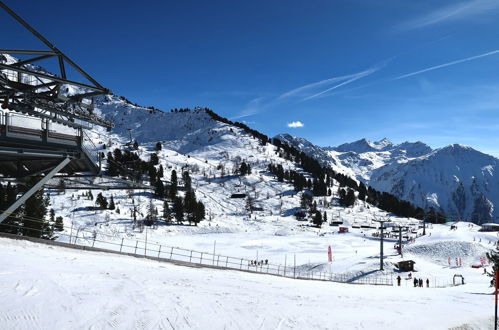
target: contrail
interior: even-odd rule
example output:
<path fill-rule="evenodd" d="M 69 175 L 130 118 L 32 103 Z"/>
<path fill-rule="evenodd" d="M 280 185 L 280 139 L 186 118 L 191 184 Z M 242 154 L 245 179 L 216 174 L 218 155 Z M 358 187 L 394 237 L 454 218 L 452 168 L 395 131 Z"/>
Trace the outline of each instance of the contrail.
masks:
<path fill-rule="evenodd" d="M 425 69 L 410 73 L 399 76 L 393 79 L 394 80 L 402 79 L 405 78 L 420 74 L 426 72 L 438 69 L 445 67 L 470 61 L 484 57 L 492 55 L 499 53 L 499 50 L 496 50 L 482 54 L 466 58 L 454 61 L 439 65 L 431 67 Z"/>

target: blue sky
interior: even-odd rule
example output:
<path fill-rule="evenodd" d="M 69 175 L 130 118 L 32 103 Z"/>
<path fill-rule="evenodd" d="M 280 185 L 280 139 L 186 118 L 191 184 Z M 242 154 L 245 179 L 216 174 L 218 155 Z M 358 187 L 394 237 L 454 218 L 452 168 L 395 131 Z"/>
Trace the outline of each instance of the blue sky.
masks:
<path fill-rule="evenodd" d="M 167 110 L 177 107 L 206 106 L 229 118 L 244 122 L 270 136 L 283 132 L 304 137 L 319 145 L 335 145 L 362 138 L 377 140 L 386 137 L 394 142 L 421 140 L 436 148 L 453 143 L 466 144 L 499 157 L 499 0 L 439 1 L 371 0 L 313 1 L 278 0 L 230 1 L 133 1 L 4 1 L 105 86 L 137 103 Z M 1 48 L 38 48 L 39 44 L 2 12 L 0 12 L 0 32 Z"/>

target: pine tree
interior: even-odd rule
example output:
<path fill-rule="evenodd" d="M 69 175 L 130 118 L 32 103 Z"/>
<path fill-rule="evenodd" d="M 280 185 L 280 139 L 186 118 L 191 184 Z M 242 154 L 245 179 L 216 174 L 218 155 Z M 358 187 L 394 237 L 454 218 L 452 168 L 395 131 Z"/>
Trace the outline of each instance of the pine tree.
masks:
<path fill-rule="evenodd" d="M 247 173 L 248 168 L 247 164 L 243 161 L 240 166 L 239 169 L 240 176 L 241 175 L 246 175 Z"/>
<path fill-rule="evenodd" d="M 489 273 L 487 273 L 491 276 L 494 276 L 495 272 L 498 271 L 499 271 L 499 245 L 496 244 L 496 249 L 486 253 L 487 258 L 490 260 L 493 266 L 492 269 L 493 271 Z"/>
<path fill-rule="evenodd" d="M 114 210 L 116 208 L 115 205 L 114 198 L 112 194 L 111 196 L 108 208 L 110 209 L 108 210 Z"/>
<path fill-rule="evenodd" d="M 57 218 L 56 216 L 54 228 L 57 231 L 63 231 L 64 229 L 63 217 L 62 216 L 58 216 Z"/>
<path fill-rule="evenodd" d="M 100 208 L 101 209 L 106 209 L 108 206 L 108 202 L 106 198 L 106 197 L 103 196 L 102 193 L 99 193 L 97 196 L 95 204 L 96 203 Z"/>
<path fill-rule="evenodd" d="M 47 208 L 49 204 L 49 200 L 48 196 L 44 196 L 44 189 L 42 188 L 34 193 L 24 204 L 21 211 L 23 224 L 23 235 L 27 236 L 41 238 L 39 237 L 49 238 L 50 233 L 47 229 L 45 217 L 47 212 Z M 39 178 L 33 177 L 28 181 L 28 186 L 30 187 L 34 185 L 38 182 Z"/>
<path fill-rule="evenodd" d="M 321 212 L 317 211 L 315 211 L 313 218 L 313 224 L 320 228 L 322 225 L 323 221 L 322 217 Z"/>
<path fill-rule="evenodd" d="M 169 207 L 168 202 L 165 200 L 163 203 L 163 218 L 167 223 L 170 222 L 171 222 L 171 211 Z"/>
<path fill-rule="evenodd" d="M 205 212 L 205 208 L 204 204 L 200 201 L 198 201 L 196 206 L 194 222 L 197 227 L 198 223 L 204 219 L 206 215 Z"/>
<path fill-rule="evenodd" d="M 175 170 L 172 170 L 171 177 L 171 183 L 169 193 L 170 199 L 174 199 L 177 193 L 178 185 L 178 183 L 177 174 Z"/>
<path fill-rule="evenodd" d="M 155 186 L 156 185 L 157 177 L 157 171 L 154 165 L 153 166 L 151 162 L 149 165 L 148 172 L 150 180 L 150 184 L 151 186 Z"/>
<path fill-rule="evenodd" d="M 133 148 L 134 150 L 138 150 L 139 149 L 139 145 L 136 139 L 133 144 Z"/>
<path fill-rule="evenodd" d="M 162 179 L 164 176 L 164 170 L 162 165 L 160 165 L 158 171 L 157 176 L 158 180 Z"/>
<path fill-rule="evenodd" d="M 153 201 L 154 200 L 150 199 L 145 220 L 144 219 L 144 224 L 147 226 L 153 226 L 156 220 L 157 211 L 153 203 Z"/>
<path fill-rule="evenodd" d="M 189 222 L 189 225 L 195 218 L 195 213 L 197 205 L 195 194 L 193 190 L 188 190 L 185 194 L 184 201 L 183 206 L 184 204 L 184 210 L 187 214 L 187 218 Z"/>
<path fill-rule="evenodd" d="M 155 195 L 159 198 L 164 198 L 165 194 L 165 188 L 163 182 L 160 180 L 158 180 L 156 184 Z"/>
<path fill-rule="evenodd" d="M 159 161 L 159 159 L 157 153 L 152 153 L 150 156 L 150 164 L 154 165 L 158 165 Z"/>
<path fill-rule="evenodd" d="M 175 196 L 173 200 L 173 210 L 175 218 L 179 224 L 180 223 L 184 220 L 184 210 L 182 202 L 182 199 L 179 197 Z"/>
<path fill-rule="evenodd" d="M 155 150 L 158 151 L 162 150 L 162 146 L 161 142 L 157 142 L 155 146 Z"/>
<path fill-rule="evenodd" d="M 192 181 L 190 177 L 189 172 L 185 171 L 182 173 L 182 177 L 184 184 L 184 186 L 186 190 L 191 190 L 192 188 Z"/>

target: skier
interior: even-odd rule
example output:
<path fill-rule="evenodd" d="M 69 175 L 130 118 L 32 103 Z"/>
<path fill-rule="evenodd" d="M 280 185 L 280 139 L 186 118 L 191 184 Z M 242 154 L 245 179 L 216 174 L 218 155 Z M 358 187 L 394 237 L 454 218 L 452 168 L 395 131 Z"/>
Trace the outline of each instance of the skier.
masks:
<path fill-rule="evenodd" d="M 426 283 L 427 288 L 429 288 L 429 278 L 428 280 L 427 278 Z"/>
<path fill-rule="evenodd" d="M 418 283 L 418 279 L 416 278 L 414 278 L 413 283 L 414 283 L 414 287 L 417 287 Z"/>
<path fill-rule="evenodd" d="M 419 282 L 419 287 L 423 287 L 423 281 L 420 277 Z"/>
<path fill-rule="evenodd" d="M 408 276 L 409 279 L 413 278 L 412 277 L 412 273 L 409 273 Z"/>
<path fill-rule="evenodd" d="M 401 284 L 401 278 L 399 275 L 397 278 L 397 283 L 399 287 Z"/>

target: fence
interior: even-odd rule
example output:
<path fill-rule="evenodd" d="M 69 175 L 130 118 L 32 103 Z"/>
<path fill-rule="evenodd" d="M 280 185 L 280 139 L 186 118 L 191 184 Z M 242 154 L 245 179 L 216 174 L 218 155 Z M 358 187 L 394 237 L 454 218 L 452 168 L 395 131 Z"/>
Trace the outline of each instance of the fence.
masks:
<path fill-rule="evenodd" d="M 98 250 L 149 258 L 157 260 L 177 263 L 190 266 L 198 266 L 266 274 L 296 279 L 328 281 L 355 284 L 384 285 L 393 285 L 393 278 L 389 276 L 349 276 L 345 274 L 337 274 L 324 272 L 299 271 L 293 266 L 274 264 L 262 261 L 256 262 L 248 259 L 210 253 L 153 243 L 136 239 L 120 238 L 110 235 L 82 229 L 72 225 L 69 229 L 66 225 L 65 231 L 55 232 L 57 241 L 77 247 L 89 247 Z M 21 236 L 29 232 L 37 232 L 43 235 L 49 233 L 46 222 L 31 218 L 25 219 L 22 224 L 19 218 L 12 216 L 0 224 L 0 231 L 10 227 L 9 233 Z"/>

